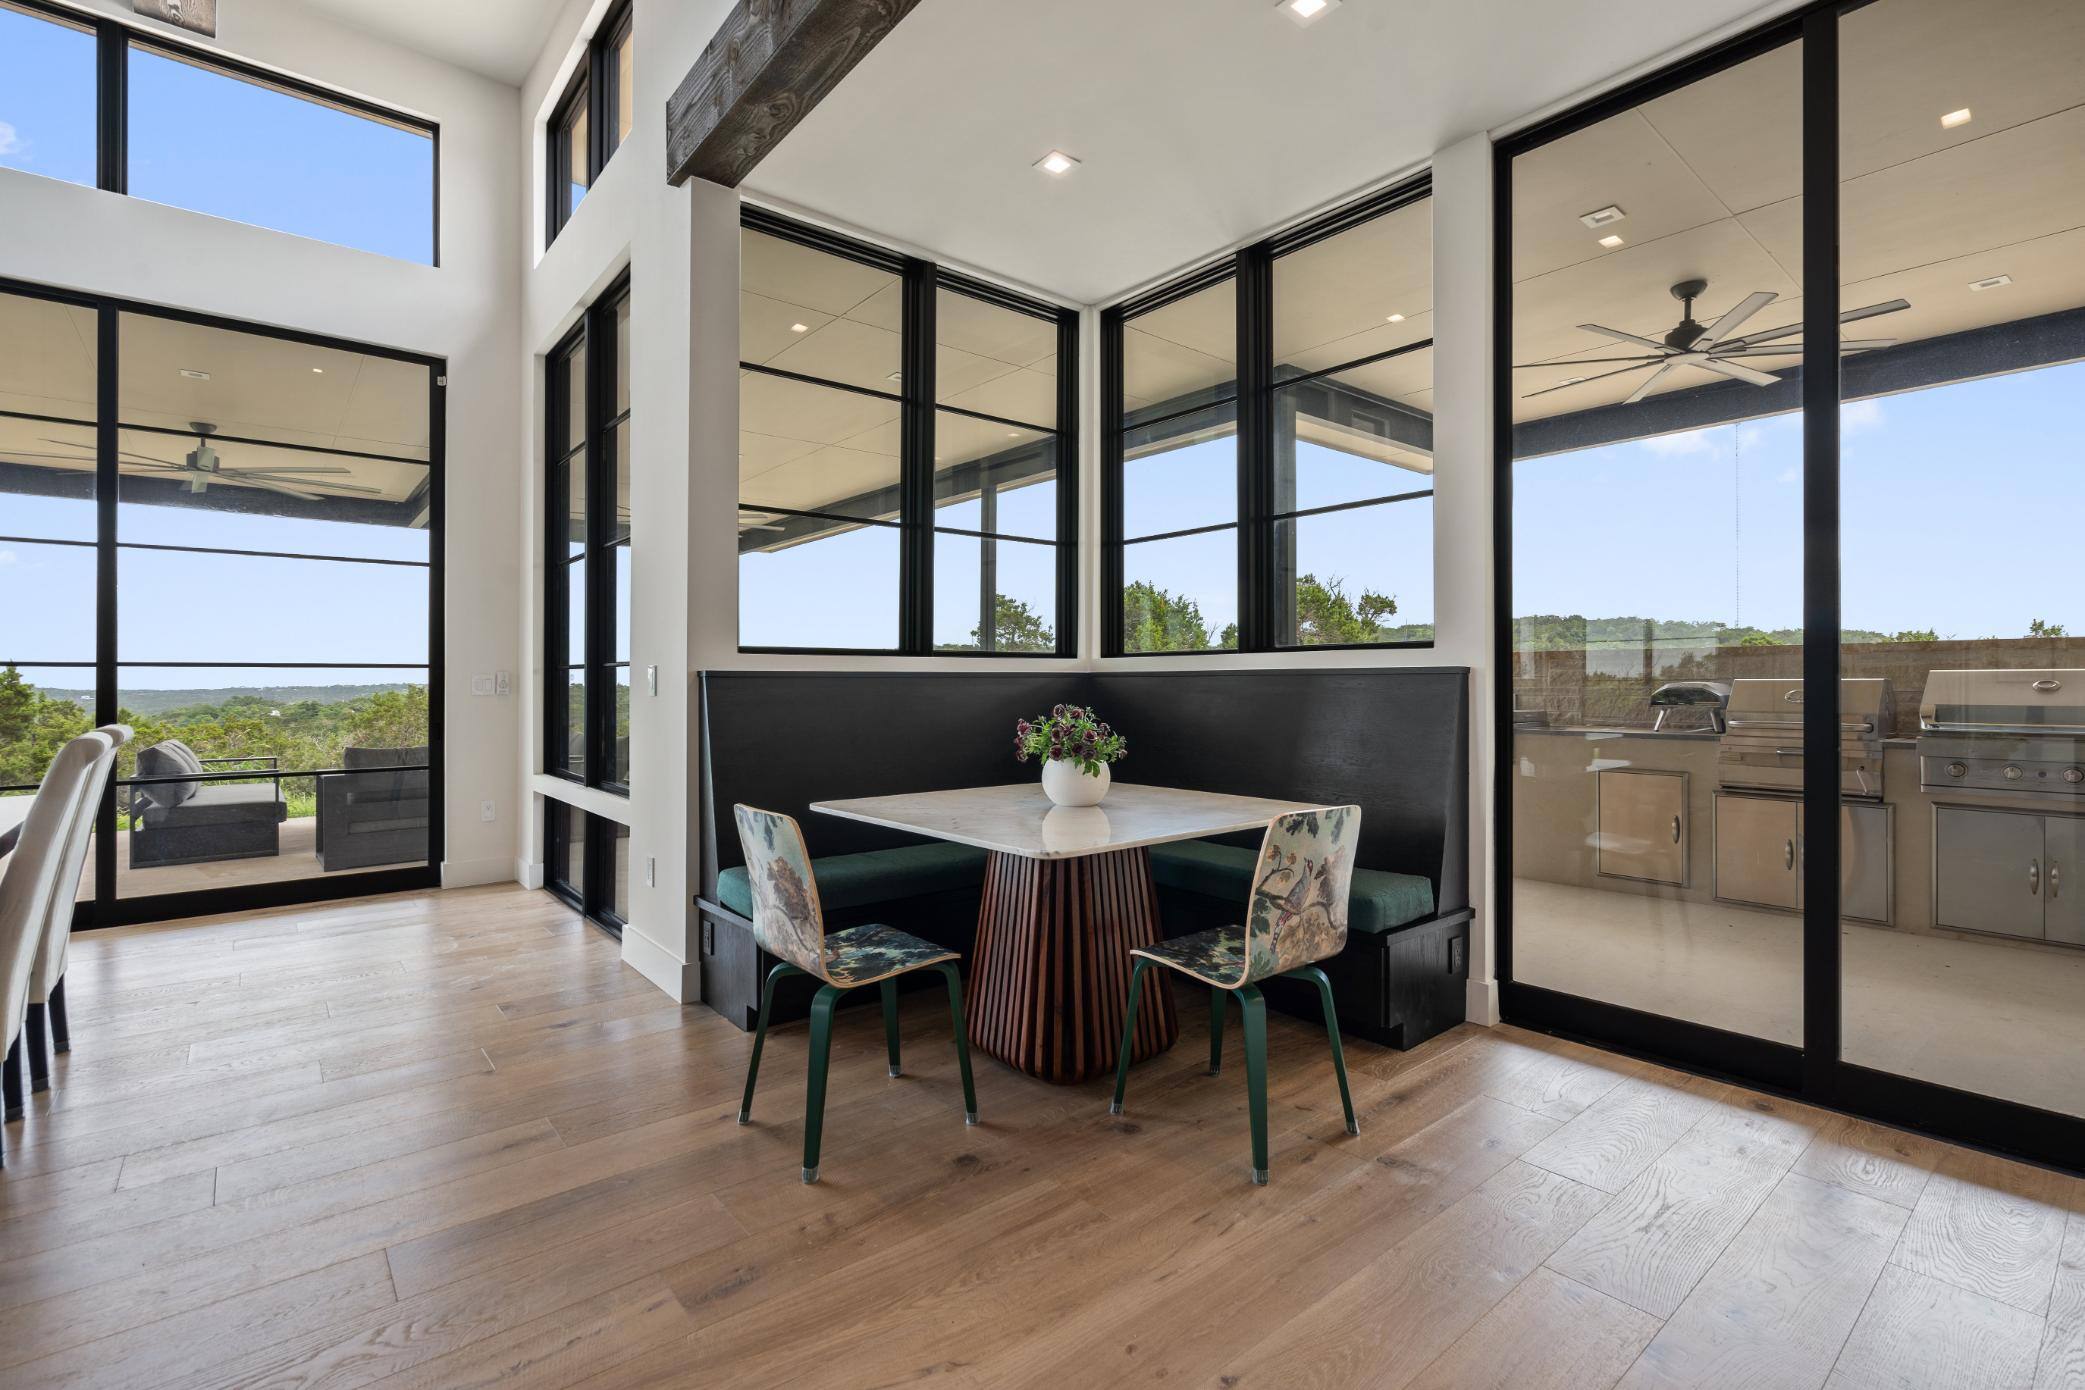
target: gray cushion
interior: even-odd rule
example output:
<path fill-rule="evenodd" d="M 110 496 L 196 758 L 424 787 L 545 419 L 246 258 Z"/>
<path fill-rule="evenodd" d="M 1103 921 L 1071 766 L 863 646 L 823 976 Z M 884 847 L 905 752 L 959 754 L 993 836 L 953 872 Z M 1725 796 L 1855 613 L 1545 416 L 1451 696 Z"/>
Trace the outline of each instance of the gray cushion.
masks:
<path fill-rule="evenodd" d="M 224 783 L 205 786 L 174 808 L 156 808 L 145 816 L 148 826 L 181 826 L 280 822 L 286 818 L 286 805 L 277 795 L 272 782 Z"/>
<path fill-rule="evenodd" d="M 1155 846 L 1151 851 L 1153 878 L 1160 887 L 1235 901 L 1241 914 L 1251 891 L 1256 852 L 1250 849 L 1202 841 L 1188 841 Z M 1356 867 L 1349 889 L 1349 926 L 1351 931 L 1376 935 L 1433 915 L 1435 902 L 1431 881 L 1422 876 Z"/>
<path fill-rule="evenodd" d="M 937 841 L 932 843 L 814 859 L 810 864 L 824 910 L 834 911 L 894 901 L 911 896 L 973 888 L 981 883 L 988 856 L 983 849 Z M 745 868 L 724 869 L 718 876 L 717 902 L 750 919 L 753 900 Z"/>
<path fill-rule="evenodd" d="M 430 747 L 423 745 L 416 747 L 394 748 L 374 748 L 348 747 L 343 750 L 341 767 L 354 770 L 395 767 L 408 767 L 426 765 Z"/>
<path fill-rule="evenodd" d="M 202 766 L 196 754 L 183 741 L 170 739 L 140 750 L 137 757 L 136 774 L 141 777 L 170 776 L 183 773 L 201 773 Z M 203 786 L 199 781 L 151 783 L 141 789 L 154 805 L 162 809 L 171 809 L 194 797 Z"/>

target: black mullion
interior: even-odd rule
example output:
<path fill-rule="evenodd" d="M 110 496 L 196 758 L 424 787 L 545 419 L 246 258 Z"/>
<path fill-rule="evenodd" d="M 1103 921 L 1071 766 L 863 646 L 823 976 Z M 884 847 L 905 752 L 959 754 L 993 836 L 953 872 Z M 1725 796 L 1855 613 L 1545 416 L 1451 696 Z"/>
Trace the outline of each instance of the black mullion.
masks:
<path fill-rule="evenodd" d="M 981 651 L 991 652 L 997 649 L 996 620 L 997 576 L 997 560 L 996 539 L 979 537 L 979 586 L 981 599 L 979 637 Z M 982 487 L 979 495 L 981 528 L 987 531 L 996 531 L 997 515 L 997 488 L 987 480 Z"/>
<path fill-rule="evenodd" d="M 1124 538 L 1118 542 L 1118 547 L 1148 542 L 1169 540 L 1227 530 L 1236 529 L 1240 526 L 1237 521 L 1221 523 L 1214 523 L 1171 531 Z"/>
<path fill-rule="evenodd" d="M 1270 519 L 1275 522 L 1304 518 L 1386 504 L 1431 497 L 1435 495 L 1434 489 L 1428 489 L 1376 497 L 1341 503 L 1274 513 Z"/>
<path fill-rule="evenodd" d="M 1122 656 L 1124 572 L 1123 555 L 1124 390 L 1123 315 L 1118 307 L 1104 310 L 1100 318 L 1099 425 L 1101 434 L 1100 485 L 1100 651 L 1102 656 Z"/>
<path fill-rule="evenodd" d="M 1841 627 L 1840 513 L 1839 190 L 1839 16 L 1835 7 L 1809 11 L 1802 24 L 1803 283 L 1812 287 L 1804 302 L 1804 465 L 1803 498 L 1804 553 L 1804 735 L 1803 804 L 1806 832 L 1803 850 L 1804 936 L 1803 981 L 1805 1095 L 1829 1102 L 1837 1092 L 1842 1034 L 1840 887 L 1839 650 Z"/>
<path fill-rule="evenodd" d="M 809 385 L 871 397 L 902 406 L 907 404 L 910 396 L 903 386 L 904 379 L 910 373 L 901 371 L 901 389 L 898 394 L 849 383 L 812 376 L 776 367 L 740 360 L 739 367 L 743 370 Z M 1016 424 L 1020 423 L 1009 421 L 1002 423 Z M 1020 426 L 1024 428 L 1035 428 L 1031 426 Z"/>
<path fill-rule="evenodd" d="M 428 640 L 426 678 L 428 682 L 429 812 L 426 851 L 428 866 L 438 875 L 445 853 L 446 762 L 445 745 L 446 633 L 445 574 L 446 560 L 446 499 L 445 492 L 447 359 L 428 367 L 429 435 L 430 476 L 428 498 L 429 511 Z"/>
<path fill-rule="evenodd" d="M 252 558 L 278 558 L 329 562 L 427 568 L 431 562 L 372 557 L 358 557 L 302 552 L 278 552 L 225 547 L 191 546 L 164 543 L 118 542 L 118 549 L 126 550 L 224 555 Z M 30 538 L 0 537 L 0 540 L 19 540 L 25 543 L 46 544 L 92 545 L 91 542 L 42 541 Z"/>
<path fill-rule="evenodd" d="M 118 506 L 120 311 L 106 304 L 97 309 L 97 332 L 96 579 L 96 725 L 114 724 L 120 717 L 117 677 L 118 641 Z M 106 916 L 116 900 L 118 842 L 116 792 L 113 784 L 104 792 L 96 817 L 94 913 L 98 920 Z"/>
<path fill-rule="evenodd" d="M 1115 429 L 1120 434 L 1146 431 L 1184 418 L 1219 410 L 1225 406 L 1234 405 L 1238 399 L 1237 393 L 1233 392 L 1159 415 L 1128 422 L 1118 412 Z"/>
<path fill-rule="evenodd" d="M 569 469 L 578 448 L 564 449 L 559 446 L 571 437 L 568 418 L 572 351 L 584 337 L 583 325 L 554 348 L 546 362 L 546 447 L 550 451 L 545 472 L 544 575 L 544 717 L 542 732 L 545 771 L 569 776 L 569 569 L 570 552 Z M 547 717 L 552 708 L 559 712 L 556 720 Z"/>
<path fill-rule="evenodd" d="M 907 258 L 903 271 L 901 473 L 900 651 L 920 655 L 932 652 L 933 578 L 934 447 L 936 375 L 936 278 L 932 265 L 922 260 Z"/>
<path fill-rule="evenodd" d="M 582 62 L 589 74 L 587 100 L 589 123 L 588 155 L 589 161 L 589 189 L 599 177 L 613 151 L 610 141 L 610 121 L 608 117 L 609 87 L 606 74 L 605 53 L 606 25 L 589 39 Z"/>
<path fill-rule="evenodd" d="M 111 18 L 96 22 L 97 56 L 97 188 L 127 195 L 128 45 L 129 29 Z"/>
<path fill-rule="evenodd" d="M 783 516 L 795 516 L 855 525 L 901 529 L 905 523 L 881 518 L 863 518 L 836 513 L 762 505 L 741 500 L 737 505 L 738 510 Z"/>
<path fill-rule="evenodd" d="M 586 784 L 599 787 L 609 760 L 606 711 L 607 683 L 602 665 L 609 656 L 613 616 L 613 564 L 608 548 L 612 505 L 603 506 L 603 477 L 606 472 L 612 485 L 613 459 L 604 459 L 601 421 L 609 392 L 613 363 L 612 333 L 602 333 L 603 308 L 599 301 L 586 310 L 587 377 L 584 385 L 587 497 L 583 551 L 587 589 L 585 621 L 582 649 L 587 706 L 584 736 L 587 749 Z"/>
<path fill-rule="evenodd" d="M 1239 552 L 1238 577 L 1239 651 L 1264 651 L 1274 646 L 1273 557 L 1272 524 L 1267 518 L 1272 509 L 1274 458 L 1273 420 L 1271 396 L 1272 346 L 1271 308 L 1272 258 L 1265 243 L 1243 249 L 1237 256 L 1236 320 L 1238 381 L 1237 433 Z"/>
<path fill-rule="evenodd" d="M 980 421 L 1027 431 L 1046 436 L 1057 432 L 1050 428 L 1034 423 L 973 410 L 946 403 L 937 403 L 936 410 Z"/>
<path fill-rule="evenodd" d="M 1050 539 L 981 529 L 942 525 L 936 525 L 931 528 L 935 534 L 946 534 L 966 536 L 982 540 L 989 540 L 1048 547 L 1058 543 Z"/>
<path fill-rule="evenodd" d="M 1412 343 L 1365 356 L 1333 366 L 1287 376 L 1273 382 L 1277 390 L 1317 381 L 1323 378 L 1434 347 L 1434 339 L 1430 337 Z"/>
<path fill-rule="evenodd" d="M 1081 380 L 1079 369 L 1080 315 L 1064 309 L 1057 314 L 1058 345 L 1057 460 L 1058 537 L 1056 654 L 1064 658 L 1078 655 L 1080 522 L 1079 497 L 1080 464 L 1079 459 Z"/>

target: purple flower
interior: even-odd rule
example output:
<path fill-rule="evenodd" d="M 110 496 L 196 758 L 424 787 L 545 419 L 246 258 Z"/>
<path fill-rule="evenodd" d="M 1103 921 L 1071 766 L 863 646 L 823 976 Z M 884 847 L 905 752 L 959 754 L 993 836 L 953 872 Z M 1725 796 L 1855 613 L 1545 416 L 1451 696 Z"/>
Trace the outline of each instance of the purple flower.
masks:
<path fill-rule="evenodd" d="M 1031 725 L 1027 720 L 1023 719 L 1017 723 L 1017 734 L 1024 737 L 1030 733 L 1031 729 Z"/>

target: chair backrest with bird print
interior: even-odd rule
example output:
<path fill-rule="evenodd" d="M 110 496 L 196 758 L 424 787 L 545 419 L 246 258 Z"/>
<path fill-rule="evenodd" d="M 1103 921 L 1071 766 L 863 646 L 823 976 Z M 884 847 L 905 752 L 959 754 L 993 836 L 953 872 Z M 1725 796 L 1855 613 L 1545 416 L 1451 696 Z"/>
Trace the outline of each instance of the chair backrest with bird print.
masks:
<path fill-rule="evenodd" d="M 825 978 L 825 935 L 818 891 L 800 828 L 792 817 L 739 804 L 734 808 L 753 901 L 753 931 L 760 946 L 771 954 L 816 976 Z"/>
<path fill-rule="evenodd" d="M 1273 819 L 1265 834 L 1248 906 L 1246 926 L 1246 983 L 1254 983 L 1338 954 L 1347 938 L 1348 899 L 1361 818 L 1360 806 L 1346 805 L 1288 814 Z"/>
<path fill-rule="evenodd" d="M 23 824 L 18 842 L 0 875 L 0 1047 L 16 1038 L 26 1010 L 34 964 L 53 895 L 60 891 L 60 873 L 68 838 L 81 808 L 90 771 L 112 746 L 108 735 L 96 732 L 79 735 L 66 743 L 51 762 Z M 62 890 L 70 895 L 75 884 L 66 883 Z"/>
<path fill-rule="evenodd" d="M 81 878 L 103 795 L 120 749 L 133 737 L 131 727 L 112 723 L 93 731 L 108 737 L 111 743 L 89 770 L 81 790 L 81 802 L 61 858 L 40 945 L 37 950 L 30 987 L 30 1002 L 45 1004 L 64 975 L 75 908 L 75 890 Z"/>

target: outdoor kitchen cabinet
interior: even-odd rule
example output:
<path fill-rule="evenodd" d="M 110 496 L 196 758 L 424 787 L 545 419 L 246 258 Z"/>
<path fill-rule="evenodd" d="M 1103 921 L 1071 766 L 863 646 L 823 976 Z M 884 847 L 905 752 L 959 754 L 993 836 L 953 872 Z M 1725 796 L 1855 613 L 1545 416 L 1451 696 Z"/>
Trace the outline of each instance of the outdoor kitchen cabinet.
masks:
<path fill-rule="evenodd" d="M 1597 772 L 1597 871 L 1600 875 L 1682 887 L 1687 886 L 1688 775 L 1681 772 L 1609 768 Z"/>
<path fill-rule="evenodd" d="M 1803 907 L 1802 881 L 1806 820 L 1802 803 L 1794 799 L 1718 792 L 1714 799 L 1714 895 L 1719 901 L 1790 911 Z M 1892 921 L 1893 827 L 1891 807 L 1881 804 L 1847 802 L 1841 805 L 1841 916 L 1888 925 Z"/>
<path fill-rule="evenodd" d="M 2085 946 L 2085 840 L 2085 817 L 1942 805 L 1934 809 L 1934 884 L 1935 926 Z"/>

